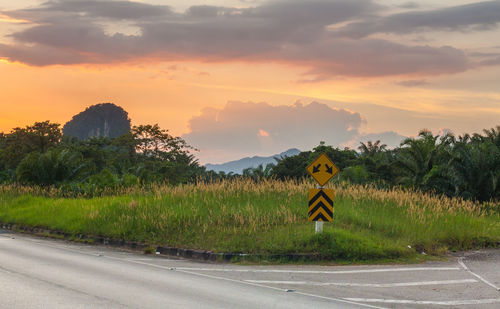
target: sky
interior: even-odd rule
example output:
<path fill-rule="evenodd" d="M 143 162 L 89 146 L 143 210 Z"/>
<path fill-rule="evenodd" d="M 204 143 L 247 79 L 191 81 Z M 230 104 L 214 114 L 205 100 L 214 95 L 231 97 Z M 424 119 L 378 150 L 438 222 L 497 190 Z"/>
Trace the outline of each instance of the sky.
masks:
<path fill-rule="evenodd" d="M 201 163 L 219 163 L 254 155 L 271 155 L 293 148 L 310 150 L 322 141 L 335 146 L 356 148 L 360 141 L 379 140 L 390 146 L 396 146 L 405 137 L 416 136 L 421 129 L 431 130 L 435 135 L 448 130 L 458 134 L 477 132 L 500 125 L 500 1 L 431 0 L 411 1 L 383 0 L 208 0 L 164 0 L 119 1 L 107 0 L 0 0 L 0 132 L 46 120 L 63 124 L 90 105 L 111 102 L 125 108 L 134 125 L 157 123 L 175 136 L 180 136 L 199 150 L 195 155 Z"/>

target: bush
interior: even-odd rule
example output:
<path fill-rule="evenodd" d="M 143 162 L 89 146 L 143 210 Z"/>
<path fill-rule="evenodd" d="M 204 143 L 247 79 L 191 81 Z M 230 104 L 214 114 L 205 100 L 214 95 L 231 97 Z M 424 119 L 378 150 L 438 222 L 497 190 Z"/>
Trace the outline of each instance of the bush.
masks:
<path fill-rule="evenodd" d="M 357 165 L 355 166 L 351 166 L 344 169 L 341 173 L 341 178 L 352 183 L 359 184 L 367 183 L 369 180 L 370 175 L 369 174 L 364 165 Z"/>
<path fill-rule="evenodd" d="M 50 149 L 50 150 L 42 154 L 35 152 L 29 154 L 21 161 L 16 170 L 16 177 L 19 182 L 25 184 L 30 184 L 51 185 L 60 184 L 67 181 L 73 181 L 77 179 L 84 167 L 80 153 L 72 152 L 67 149 Z"/>

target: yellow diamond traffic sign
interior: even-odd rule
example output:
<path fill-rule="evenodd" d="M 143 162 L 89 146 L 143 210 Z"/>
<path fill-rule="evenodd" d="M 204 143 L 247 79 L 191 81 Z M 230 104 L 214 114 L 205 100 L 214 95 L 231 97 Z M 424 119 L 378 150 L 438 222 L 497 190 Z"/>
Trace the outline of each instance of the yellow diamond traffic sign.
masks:
<path fill-rule="evenodd" d="M 307 168 L 308 173 L 317 181 L 320 186 L 324 186 L 339 170 L 329 158 L 325 154 L 321 154 L 318 158 L 311 163 Z"/>

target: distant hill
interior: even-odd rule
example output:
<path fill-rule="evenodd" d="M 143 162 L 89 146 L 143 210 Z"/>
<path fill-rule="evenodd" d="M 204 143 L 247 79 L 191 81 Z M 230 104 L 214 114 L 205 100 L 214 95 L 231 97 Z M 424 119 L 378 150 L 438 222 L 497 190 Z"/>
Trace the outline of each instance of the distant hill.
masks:
<path fill-rule="evenodd" d="M 226 173 L 232 172 L 236 174 L 242 174 L 243 169 L 251 167 L 254 168 L 262 164 L 264 167 L 268 164 L 272 163 L 276 163 L 275 157 L 277 158 L 294 156 L 300 153 L 300 150 L 293 148 L 281 153 L 267 157 L 256 156 L 243 158 L 239 160 L 233 161 L 228 162 L 220 164 L 206 164 L 205 166 L 207 170 L 212 170 L 216 172 L 220 172 L 222 171 Z"/>
<path fill-rule="evenodd" d="M 81 140 L 85 140 L 92 137 L 105 137 L 114 138 L 130 132 L 131 125 L 128 117 L 128 113 L 122 108 L 112 103 L 103 103 L 88 107 L 86 110 L 76 115 L 68 122 L 63 126 L 63 136 L 76 137 Z"/>

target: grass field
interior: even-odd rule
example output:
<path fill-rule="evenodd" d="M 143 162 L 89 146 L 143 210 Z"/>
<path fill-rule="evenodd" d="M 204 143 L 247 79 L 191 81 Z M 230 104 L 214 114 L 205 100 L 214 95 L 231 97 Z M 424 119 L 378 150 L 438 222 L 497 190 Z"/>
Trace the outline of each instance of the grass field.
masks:
<path fill-rule="evenodd" d="M 497 204 L 492 203 L 482 204 L 456 199 L 451 199 L 398 189 L 381 190 L 366 186 L 340 184 L 330 186 L 336 191 L 334 218 L 334 223 L 325 223 L 323 234 L 314 234 L 314 223 L 307 222 L 307 190 L 314 187 L 313 183 L 299 182 L 264 181 L 257 183 L 244 180 L 235 180 L 218 183 L 176 186 L 156 186 L 145 189 L 139 187 L 124 189 L 120 194 L 95 198 L 59 198 L 59 190 L 45 191 L 35 188 L 7 186 L 0 187 L 0 222 L 21 224 L 60 230 L 72 233 L 120 238 L 127 240 L 148 242 L 153 245 L 164 245 L 221 252 L 237 252 L 267 254 L 312 253 L 320 254 L 326 259 L 342 261 L 356 261 L 410 259 L 424 252 L 428 255 L 440 255 L 447 251 L 496 246 L 500 245 L 500 217 Z"/>

